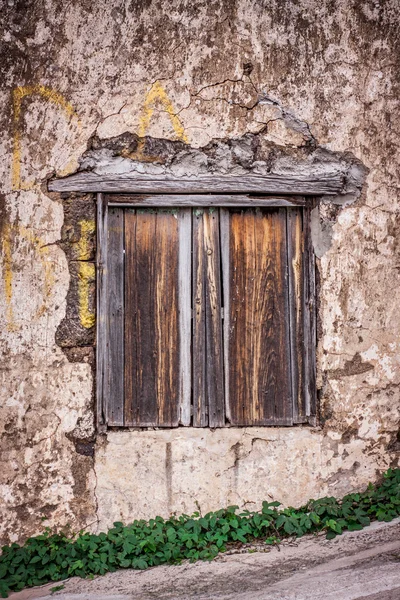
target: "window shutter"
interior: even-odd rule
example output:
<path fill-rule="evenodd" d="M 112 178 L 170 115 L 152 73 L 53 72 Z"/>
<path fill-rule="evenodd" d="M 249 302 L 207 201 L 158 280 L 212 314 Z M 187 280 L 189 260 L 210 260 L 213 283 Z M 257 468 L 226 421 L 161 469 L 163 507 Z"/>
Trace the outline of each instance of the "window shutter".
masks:
<path fill-rule="evenodd" d="M 107 419 L 109 425 L 173 427 L 179 424 L 181 412 L 187 421 L 190 404 L 190 288 L 184 281 L 190 280 L 190 248 L 185 248 L 190 242 L 190 215 L 187 210 L 182 210 L 179 215 L 171 209 L 130 209 L 109 208 L 107 265 L 109 294 L 108 299 L 108 412 Z"/>
<path fill-rule="evenodd" d="M 287 257 L 286 209 L 264 209 L 257 208 L 229 211 L 223 218 L 223 237 L 227 241 L 223 247 L 225 344 L 225 380 L 230 421 L 232 425 L 288 425 L 292 423 L 292 412 L 290 368 L 289 323 Z"/>
<path fill-rule="evenodd" d="M 197 427 L 219 427 L 225 425 L 225 411 L 223 365 L 222 306 L 220 241 L 219 220 L 219 209 L 194 209 L 193 220 L 193 376 L 193 425 Z"/>
<path fill-rule="evenodd" d="M 200 427 L 288 425 L 315 421 L 315 268 L 310 229 L 311 207 L 189 208 L 135 208 L 126 206 L 108 206 L 103 224 L 107 232 L 104 256 L 105 274 L 100 287 L 105 290 L 105 306 L 101 302 L 100 327 L 106 338 L 105 357 L 100 369 L 103 397 L 102 415 L 109 426 L 153 427 L 174 427 L 181 425 Z"/>

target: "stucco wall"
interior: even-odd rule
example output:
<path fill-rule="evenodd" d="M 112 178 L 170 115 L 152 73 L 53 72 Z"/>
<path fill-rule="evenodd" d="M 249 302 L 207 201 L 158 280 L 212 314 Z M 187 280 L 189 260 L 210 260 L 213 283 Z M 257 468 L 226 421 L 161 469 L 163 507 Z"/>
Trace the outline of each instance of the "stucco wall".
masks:
<path fill-rule="evenodd" d="M 0 403 L 1 464 L 0 469 L 0 539 L 16 540 L 41 530 L 42 524 L 79 527 L 105 526 L 115 519 L 195 510 L 197 501 L 203 510 L 231 503 L 256 503 L 272 497 L 294 505 L 311 496 L 341 493 L 363 485 L 380 471 L 399 462 L 400 373 L 399 364 L 399 134 L 399 10 L 397 1 L 231 1 L 159 2 L 9 1 L 3 5 L 0 167 L 1 173 L 0 218 L 2 251 L 0 296 L 1 366 Z M 271 156 L 304 156 L 321 148 L 354 156 L 369 170 L 360 198 L 348 205 L 326 204 L 320 208 L 320 237 L 316 244 L 320 284 L 318 374 L 320 393 L 320 424 L 318 428 L 208 431 L 118 432 L 96 438 L 93 425 L 93 248 L 88 236 L 93 232 L 93 199 L 80 199 L 78 209 L 67 199 L 45 191 L 48 176 L 72 173 L 91 142 L 130 133 L 175 140 L 200 148 L 219 138 L 232 138 L 259 132 Z M 143 145 L 123 159 L 143 160 Z M 66 316 L 75 326 L 63 331 Z"/>

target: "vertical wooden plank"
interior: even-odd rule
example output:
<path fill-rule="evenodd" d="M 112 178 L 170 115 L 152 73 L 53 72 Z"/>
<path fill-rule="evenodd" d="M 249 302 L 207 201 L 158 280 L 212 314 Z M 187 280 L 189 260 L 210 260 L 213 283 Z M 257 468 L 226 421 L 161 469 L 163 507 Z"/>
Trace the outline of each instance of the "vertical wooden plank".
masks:
<path fill-rule="evenodd" d="M 193 221 L 193 370 L 193 425 L 199 427 L 219 427 L 225 424 L 222 322 L 221 313 L 221 268 L 219 222 L 219 212 L 214 209 L 194 210 Z"/>
<path fill-rule="evenodd" d="M 188 427 L 191 423 L 191 329 L 192 325 L 191 312 L 191 298 L 192 246 L 192 209 L 180 209 L 178 213 L 179 239 L 179 327 L 180 361 L 179 367 L 180 371 L 180 424 Z"/>
<path fill-rule="evenodd" d="M 120 426 L 124 425 L 124 224 L 123 209 L 110 208 L 108 212 L 108 238 L 107 261 L 107 378 L 107 425 Z"/>
<path fill-rule="evenodd" d="M 291 208 L 287 210 L 287 238 L 288 260 L 290 339 L 292 392 L 293 404 L 293 420 L 297 423 L 307 422 L 305 403 L 304 376 L 304 265 L 303 256 L 304 252 L 303 235 L 303 217 L 301 209 Z"/>
<path fill-rule="evenodd" d="M 96 274 L 97 278 L 96 285 L 97 289 L 96 304 L 96 402 L 97 406 L 96 415 L 97 429 L 100 431 L 104 429 L 106 425 L 106 407 L 104 403 L 106 384 L 105 380 L 107 336 L 106 317 L 107 313 L 106 300 L 106 291 L 107 287 L 106 278 L 107 246 L 107 203 L 104 198 L 103 194 L 97 194 L 97 216 L 96 229 L 97 233 L 96 246 Z"/>
<path fill-rule="evenodd" d="M 137 209 L 136 236 L 136 255 L 133 259 L 136 263 L 134 284 L 137 291 L 136 302 L 136 329 L 137 351 L 136 376 L 138 411 L 138 425 L 147 426 L 155 426 L 158 422 L 156 379 L 156 358 L 155 303 L 155 263 L 160 257 L 155 256 L 156 210 Z"/>
<path fill-rule="evenodd" d="M 156 350 L 155 370 L 156 396 L 158 408 L 158 425 L 169 427 L 178 425 L 180 414 L 180 350 L 179 327 L 179 226 L 176 210 L 166 209 L 158 209 L 156 216 L 156 222 L 154 246 L 155 296 L 154 312 L 155 318 L 155 346 Z"/>
<path fill-rule="evenodd" d="M 210 208 L 204 211 L 203 215 L 204 227 L 204 249 L 206 266 L 205 271 L 206 313 L 205 319 L 206 335 L 206 366 L 208 417 L 209 427 L 221 427 L 225 425 L 225 409 L 223 363 L 222 319 L 221 310 L 222 303 L 221 288 L 221 265 L 219 219 L 219 210 Z"/>
<path fill-rule="evenodd" d="M 231 419 L 229 397 L 229 343 L 230 321 L 230 271 L 229 248 L 229 221 L 230 217 L 229 210 L 221 208 L 220 213 L 221 256 L 222 282 L 223 324 L 223 358 L 224 380 L 225 404 L 225 413 L 226 419 L 229 423 Z"/>
<path fill-rule="evenodd" d="M 286 231 L 286 214 L 284 209 L 250 209 L 231 212 L 230 227 L 230 298 L 229 373 L 229 397 L 232 423 L 238 425 L 287 425 L 292 423 L 290 368 L 289 327 Z"/>
<path fill-rule="evenodd" d="M 305 412 L 309 422 L 315 425 L 316 411 L 316 346 L 317 342 L 316 323 L 316 282 L 315 277 L 316 273 L 315 256 L 311 236 L 311 211 L 317 204 L 315 200 L 312 205 L 303 209 L 304 262 L 304 352 L 305 356 L 304 360 L 305 400 Z"/>
<path fill-rule="evenodd" d="M 166 427 L 177 426 L 179 422 L 180 394 L 181 379 L 180 374 L 179 301 L 179 228 L 177 214 L 171 209 L 165 210 L 138 209 L 135 216 L 127 217 L 126 238 L 126 266 L 126 315 L 125 319 L 126 333 L 126 369 L 128 378 L 126 404 L 133 406 L 128 415 L 132 424 L 140 426 L 155 426 Z"/>
<path fill-rule="evenodd" d="M 135 209 L 125 209 L 124 214 L 125 246 L 125 294 L 124 331 L 125 335 L 124 342 L 125 353 L 124 376 L 125 401 L 124 404 L 124 421 L 126 426 L 132 426 L 139 423 L 139 410 L 137 394 L 137 322 L 138 290 L 136 268 L 136 231 L 137 217 Z"/>
<path fill-rule="evenodd" d="M 287 234 L 286 217 L 287 209 L 283 208 L 269 211 L 271 216 L 271 254 L 274 258 L 274 267 L 273 271 L 275 278 L 273 289 L 273 327 L 271 333 L 273 353 L 275 353 L 274 361 L 275 365 L 268 370 L 267 380 L 271 381 L 271 386 L 275 391 L 274 422 L 280 425 L 293 425 L 293 402 L 291 384 L 290 353 L 290 344 L 289 329 L 290 325 L 289 314 L 289 297 L 287 253 Z"/>
<path fill-rule="evenodd" d="M 206 380 L 206 338 L 205 319 L 206 315 L 205 292 L 205 266 L 204 243 L 204 222 L 202 209 L 194 209 L 193 214 L 193 268 L 192 272 L 193 284 L 193 315 L 192 370 L 193 394 L 193 425 L 196 427 L 204 427 L 208 425 L 208 414 Z"/>

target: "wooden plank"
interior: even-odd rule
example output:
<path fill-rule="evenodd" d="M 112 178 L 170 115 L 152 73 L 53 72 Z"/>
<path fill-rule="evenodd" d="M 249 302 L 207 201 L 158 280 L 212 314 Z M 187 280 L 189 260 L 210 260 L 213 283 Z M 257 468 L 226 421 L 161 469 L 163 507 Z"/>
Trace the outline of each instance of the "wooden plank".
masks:
<path fill-rule="evenodd" d="M 292 423 L 292 410 L 291 397 L 287 266 L 286 239 L 286 213 L 284 209 L 248 209 L 239 211 L 232 211 L 230 221 L 230 243 L 229 247 L 230 273 L 229 354 L 228 358 L 229 378 L 229 395 L 231 422 L 235 425 L 288 425 Z"/>
<path fill-rule="evenodd" d="M 304 253 L 303 240 L 303 217 L 301 209 L 287 209 L 287 233 L 289 300 L 290 338 L 291 372 L 293 407 L 293 420 L 297 423 L 307 422 L 305 402 L 304 375 L 304 266 L 303 257 Z"/>
<path fill-rule="evenodd" d="M 184 193 L 227 193 L 254 192 L 280 194 L 307 195 L 336 195 L 344 192 L 345 174 L 333 168 L 331 172 L 317 175 L 310 173 L 275 174 L 269 173 L 263 176 L 249 174 L 242 176 L 219 175 L 211 176 L 197 176 L 182 178 L 175 178 L 170 175 L 139 175 L 135 173 L 125 174 L 97 174 L 90 172 L 82 172 L 60 179 L 54 179 L 48 183 L 48 191 L 57 192 L 70 192 L 68 191 L 123 193 L 123 192 L 160 194 L 167 193 L 175 194 Z"/>
<path fill-rule="evenodd" d="M 203 250 L 205 258 L 205 295 L 206 313 L 205 317 L 206 337 L 206 379 L 208 414 L 208 427 L 221 427 L 225 425 L 225 410 L 223 364 L 223 345 L 221 308 L 222 304 L 221 287 L 221 268 L 219 222 L 219 210 L 210 208 L 204 211 L 203 215 L 204 229 L 204 237 Z"/>
<path fill-rule="evenodd" d="M 225 405 L 225 414 L 227 422 L 231 422 L 231 418 L 229 398 L 229 343 L 230 321 L 230 271 L 229 248 L 229 223 L 230 215 L 229 210 L 221 207 L 220 213 L 221 256 L 222 278 L 222 287 L 223 291 L 222 295 L 223 311 L 223 357 L 224 379 Z"/>
<path fill-rule="evenodd" d="M 156 216 L 155 248 L 156 266 L 157 275 L 155 292 L 156 296 L 155 312 L 157 370 L 156 371 L 158 416 L 158 426 L 175 426 L 179 425 L 180 409 L 180 351 L 179 318 L 179 225 L 176 211 L 166 210 L 158 210 Z"/>
<path fill-rule="evenodd" d="M 192 275 L 193 279 L 193 332 L 192 350 L 193 394 L 193 425 L 196 427 L 204 427 L 208 425 L 208 408 L 206 404 L 207 393 L 206 384 L 206 335 L 205 320 L 206 314 L 205 291 L 205 265 L 204 242 L 204 230 L 203 209 L 195 209 L 193 212 L 193 265 Z"/>
<path fill-rule="evenodd" d="M 178 296 L 179 302 L 179 336 L 180 358 L 179 364 L 180 378 L 180 424 L 188 427 L 191 423 L 191 329 L 192 325 L 191 312 L 191 297 L 192 293 L 191 284 L 192 260 L 191 256 L 192 246 L 192 213 L 191 209 L 180 209 L 178 213 L 179 239 L 179 292 Z"/>
<path fill-rule="evenodd" d="M 107 261 L 107 425 L 122 426 L 124 422 L 124 233 L 123 210 L 116 208 L 110 208 L 108 212 L 108 238 Z"/>
<path fill-rule="evenodd" d="M 303 197 L 290 197 L 243 195 L 244 194 L 233 195 L 211 194 L 207 195 L 195 194 L 185 194 L 177 195 L 173 194 L 153 195 L 140 195 L 136 194 L 128 195 L 116 195 L 108 194 L 107 196 L 110 206 L 143 207 L 149 206 L 168 207 L 186 207 L 190 206 L 195 207 L 225 207 L 260 206 L 269 207 L 280 206 L 285 207 L 306 205 L 306 199 Z"/>
<path fill-rule="evenodd" d="M 156 214 L 151 211 L 141 211 L 137 216 L 136 232 L 135 281 L 135 286 L 137 290 L 136 321 L 137 356 L 136 373 L 138 404 L 138 419 L 137 424 L 143 426 L 157 426 L 158 420 L 156 379 L 157 375 L 157 362 L 156 355 L 157 349 L 155 323 L 155 312 L 156 262 L 160 258 L 156 256 L 155 249 L 156 223 Z"/>
<path fill-rule="evenodd" d="M 137 328 L 138 286 L 136 268 L 136 236 L 137 216 L 135 210 L 124 210 L 125 245 L 125 323 L 124 332 L 125 336 L 124 340 L 125 353 L 124 376 L 125 380 L 124 385 L 125 392 L 124 419 L 125 426 L 132 426 L 137 425 L 140 421 L 137 387 L 137 339 L 138 335 Z"/>
<path fill-rule="evenodd" d="M 311 212 L 313 207 L 304 209 L 303 217 L 304 255 L 304 318 L 304 374 L 305 384 L 304 388 L 305 402 L 305 409 L 306 415 L 310 424 L 315 424 L 316 420 L 316 350 L 317 342 L 316 319 L 316 282 L 315 277 L 316 273 L 315 256 L 311 236 Z M 316 200 L 313 205 L 316 206 Z"/>
<path fill-rule="evenodd" d="M 106 349 L 106 338 L 107 334 L 106 319 L 107 312 L 106 303 L 106 293 L 107 285 L 106 280 L 107 244 L 107 207 L 102 194 L 97 194 L 97 216 L 96 229 L 97 233 L 96 246 L 96 274 L 97 278 L 96 283 L 97 292 L 96 299 L 96 406 L 96 421 L 98 431 L 104 430 L 106 423 L 105 415 L 106 409 L 104 402 L 105 395 Z"/>
<path fill-rule="evenodd" d="M 135 350 L 136 356 L 132 365 L 136 382 L 136 394 L 127 399 L 136 408 L 132 412 L 133 423 L 139 426 L 153 426 L 168 427 L 177 426 L 179 422 L 180 386 L 180 355 L 178 306 L 179 272 L 179 229 L 177 216 L 173 211 L 140 209 L 136 212 L 135 236 L 134 243 L 126 241 L 131 255 L 127 260 L 130 269 L 125 276 L 133 279 L 129 286 L 131 297 L 125 321 L 126 328 L 131 330 L 129 337 L 136 340 Z"/>

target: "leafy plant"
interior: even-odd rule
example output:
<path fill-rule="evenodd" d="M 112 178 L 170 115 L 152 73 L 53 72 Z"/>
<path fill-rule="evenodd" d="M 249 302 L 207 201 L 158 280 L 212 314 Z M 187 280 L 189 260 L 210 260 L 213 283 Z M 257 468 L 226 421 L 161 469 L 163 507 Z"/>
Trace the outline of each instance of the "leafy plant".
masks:
<path fill-rule="evenodd" d="M 145 569 L 149 567 L 164 564 L 177 564 L 183 561 L 211 560 L 220 552 L 225 552 L 230 545 L 246 543 L 256 540 L 263 540 L 265 544 L 277 544 L 283 538 L 325 531 L 329 540 L 346 530 L 352 531 L 361 529 L 369 524 L 371 520 L 389 521 L 400 515 L 400 469 L 390 469 L 383 475 L 383 481 L 377 485 L 370 484 L 364 493 L 350 494 L 340 500 L 330 497 L 310 501 L 299 509 L 289 508 L 279 509 L 280 502 L 263 502 L 261 512 L 239 511 L 237 506 L 231 506 L 202 516 L 198 513 L 165 519 L 157 517 L 148 521 L 140 520 L 126 526 L 118 522 L 106 533 L 93 534 L 81 531 L 76 535 L 53 533 L 47 527 L 43 534 L 28 539 L 22 547 L 15 543 L 3 547 L 0 557 L 0 595 L 5 599 L 9 591 L 44 584 L 50 581 L 59 582 L 71 576 L 90 577 L 123 568 Z M 60 585 L 51 590 L 61 589 Z"/>

